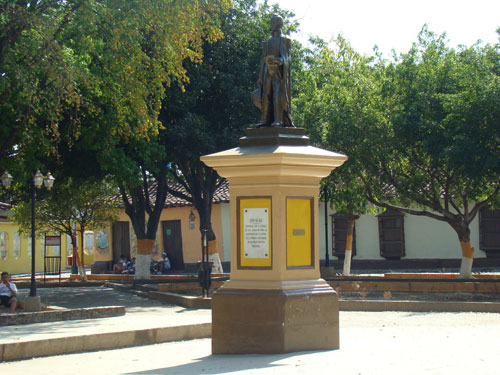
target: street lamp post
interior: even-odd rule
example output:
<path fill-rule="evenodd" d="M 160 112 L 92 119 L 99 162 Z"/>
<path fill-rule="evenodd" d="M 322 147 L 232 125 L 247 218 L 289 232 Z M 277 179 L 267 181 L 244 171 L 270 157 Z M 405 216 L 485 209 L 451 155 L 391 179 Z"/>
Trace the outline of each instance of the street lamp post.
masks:
<path fill-rule="evenodd" d="M 41 188 L 43 183 L 49 191 L 52 187 L 55 179 L 49 171 L 45 177 L 42 174 L 38 169 L 31 181 L 31 218 L 32 258 L 31 275 L 30 292 L 29 297 L 36 297 L 36 280 L 35 276 L 36 262 L 36 233 L 35 214 L 35 210 L 36 190 Z"/>
<path fill-rule="evenodd" d="M 330 267 L 329 255 L 328 236 L 328 193 L 326 185 L 325 184 L 324 191 L 324 203 L 325 207 L 324 211 L 325 231 L 325 267 Z"/>
<path fill-rule="evenodd" d="M 38 169 L 37 171 L 31 180 L 31 224 L 32 254 L 31 275 L 30 292 L 25 301 L 25 311 L 41 311 L 41 306 L 40 299 L 36 294 L 36 280 L 35 276 L 36 264 L 36 238 L 35 215 L 35 211 L 36 189 L 40 189 L 43 184 L 49 191 L 52 187 L 55 179 L 49 171 L 44 177 Z M 13 178 L 6 170 L 0 179 L 4 187 L 8 189 L 12 182 Z"/>

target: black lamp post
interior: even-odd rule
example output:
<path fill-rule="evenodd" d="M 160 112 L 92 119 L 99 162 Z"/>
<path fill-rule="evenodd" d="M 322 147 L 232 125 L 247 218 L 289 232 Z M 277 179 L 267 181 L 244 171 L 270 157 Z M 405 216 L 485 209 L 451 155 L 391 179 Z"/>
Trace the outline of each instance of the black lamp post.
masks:
<path fill-rule="evenodd" d="M 324 193 L 324 202 L 325 208 L 324 212 L 325 228 L 325 267 L 329 267 L 330 266 L 329 257 L 328 236 L 328 205 L 327 207 L 328 201 L 328 194 L 326 184 L 323 191 Z"/>
<path fill-rule="evenodd" d="M 36 280 L 35 276 L 36 262 L 36 238 L 35 215 L 35 210 L 36 190 L 41 188 L 43 183 L 49 191 L 52 187 L 55 179 L 49 171 L 45 177 L 42 174 L 38 169 L 31 181 L 31 218 L 32 258 L 31 275 L 30 292 L 29 297 L 36 297 Z"/>
<path fill-rule="evenodd" d="M 198 277 L 201 288 L 202 286 L 202 291 L 203 297 L 209 297 L 209 291 L 211 283 L 211 262 L 209 262 L 208 245 L 208 233 L 207 229 L 202 229 L 202 260 L 200 263 L 200 265 Z"/>

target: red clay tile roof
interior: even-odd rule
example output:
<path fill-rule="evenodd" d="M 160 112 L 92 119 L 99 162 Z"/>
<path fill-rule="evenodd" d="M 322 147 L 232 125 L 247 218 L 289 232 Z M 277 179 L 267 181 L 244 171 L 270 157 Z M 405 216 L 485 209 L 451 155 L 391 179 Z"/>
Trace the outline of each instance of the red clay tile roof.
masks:
<path fill-rule="evenodd" d="M 214 194 L 213 203 L 229 203 L 229 186 L 227 180 L 224 180 Z M 192 206 L 192 203 L 182 198 L 175 196 L 169 192 L 165 203 L 165 207 L 177 207 Z M 181 184 L 169 183 L 169 188 L 176 191 L 188 196 L 190 195 Z M 157 185 L 156 183 L 152 183 L 149 188 L 149 194 L 151 202 L 154 204 L 156 197 Z M 118 195 L 116 198 L 117 203 L 120 207 L 124 207 L 123 206 L 121 195 Z"/>
<path fill-rule="evenodd" d="M 227 180 L 224 180 L 214 194 L 213 203 L 225 203 L 229 202 L 229 186 Z M 193 204 L 188 201 L 184 199 L 175 196 L 169 193 L 166 200 L 165 207 L 177 207 L 190 206 Z M 179 184 L 170 183 L 169 187 L 173 190 L 178 191 L 184 194 L 189 196 L 184 187 Z M 154 186 L 154 191 L 152 195 L 156 193 L 156 186 Z M 151 196 L 152 201 L 155 196 Z"/>

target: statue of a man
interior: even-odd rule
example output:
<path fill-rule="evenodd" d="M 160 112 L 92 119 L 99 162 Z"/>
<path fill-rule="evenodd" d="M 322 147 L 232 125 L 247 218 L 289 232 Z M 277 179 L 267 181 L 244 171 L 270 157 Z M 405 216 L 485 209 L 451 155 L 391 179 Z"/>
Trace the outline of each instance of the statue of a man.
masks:
<path fill-rule="evenodd" d="M 281 35 L 281 31 L 283 24 L 283 19 L 278 15 L 273 15 L 271 19 L 271 30 L 272 34 L 271 38 L 263 42 L 263 53 L 260 74 L 258 83 L 259 87 L 252 94 L 252 100 L 257 107 L 262 111 L 262 117 L 260 122 L 257 127 L 267 126 L 284 127 L 294 127 L 291 116 L 290 75 L 290 68 L 291 58 L 290 53 L 291 43 L 291 39 Z"/>

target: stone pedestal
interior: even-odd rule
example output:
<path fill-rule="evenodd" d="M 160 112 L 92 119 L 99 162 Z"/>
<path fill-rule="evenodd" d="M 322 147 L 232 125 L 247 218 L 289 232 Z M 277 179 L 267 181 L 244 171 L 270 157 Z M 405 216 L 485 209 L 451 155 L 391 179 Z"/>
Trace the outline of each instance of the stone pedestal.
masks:
<path fill-rule="evenodd" d="M 325 286 L 324 290 L 300 289 L 285 290 L 279 289 L 264 290 L 254 289 L 243 290 L 224 288 L 214 294 L 212 301 L 212 354 L 283 353 L 304 350 L 326 350 L 339 348 L 339 312 L 337 293 L 331 288 Z"/>
<path fill-rule="evenodd" d="M 24 311 L 27 312 L 38 312 L 42 310 L 40 296 L 28 296 L 25 298 L 24 305 Z"/>
<path fill-rule="evenodd" d="M 246 130 L 246 136 L 240 139 L 240 147 L 202 157 L 202 161 L 213 168 L 229 181 L 231 222 L 231 278 L 214 294 L 212 302 L 212 350 L 214 354 L 281 353 L 302 350 L 335 349 L 339 348 L 338 323 L 338 301 L 336 292 L 320 277 L 318 237 L 318 200 L 320 179 L 329 175 L 334 168 L 341 165 L 347 158 L 343 155 L 310 146 L 302 128 L 262 128 Z"/>

